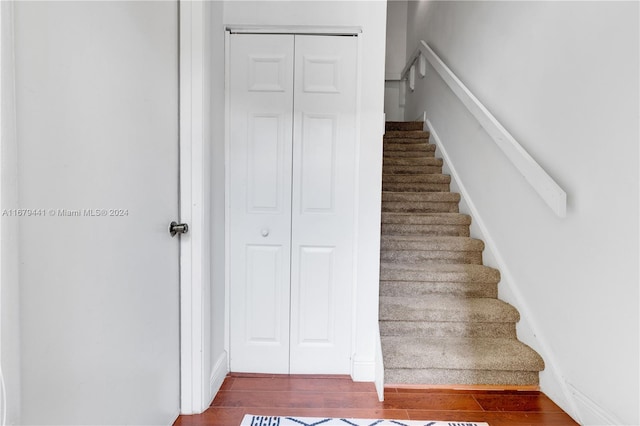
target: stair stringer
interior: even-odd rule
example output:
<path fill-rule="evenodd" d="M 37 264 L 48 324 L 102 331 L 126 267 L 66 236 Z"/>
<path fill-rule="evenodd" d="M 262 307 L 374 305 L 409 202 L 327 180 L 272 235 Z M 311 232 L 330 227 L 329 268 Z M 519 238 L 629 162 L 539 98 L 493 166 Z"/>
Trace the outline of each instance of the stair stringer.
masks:
<path fill-rule="evenodd" d="M 501 275 L 501 279 L 498 287 L 498 298 L 514 306 L 520 313 L 520 320 L 516 325 L 518 340 L 526 344 L 536 351 L 545 360 L 545 369 L 539 373 L 541 389 L 553 400 L 565 409 L 571 417 L 580 421 L 575 400 L 567 382 L 562 373 L 555 356 L 549 345 L 540 333 L 533 314 L 518 288 L 508 266 L 491 236 L 484 222 L 480 213 L 461 180 L 460 176 L 452 163 L 444 145 L 432 123 L 427 118 L 423 112 L 425 130 L 430 132 L 430 139 L 437 147 L 437 156 L 443 159 L 443 173 L 451 176 L 450 191 L 460 193 L 459 211 L 472 217 L 470 228 L 470 236 L 484 241 L 483 261 L 485 265 L 498 269 Z"/>

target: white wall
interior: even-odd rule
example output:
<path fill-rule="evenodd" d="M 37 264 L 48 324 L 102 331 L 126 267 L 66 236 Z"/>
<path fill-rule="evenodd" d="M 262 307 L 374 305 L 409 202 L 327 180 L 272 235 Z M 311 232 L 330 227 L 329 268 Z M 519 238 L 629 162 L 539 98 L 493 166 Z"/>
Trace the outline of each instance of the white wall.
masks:
<path fill-rule="evenodd" d="M 20 378 L 19 291 L 18 245 L 18 230 L 19 222 L 17 218 L 3 215 L 1 219 L 0 240 L 0 350 L 1 368 L 5 384 L 7 406 L 2 408 L 6 413 L 7 425 L 20 424 L 21 398 Z M 2 103 L 0 122 L 1 126 L 0 179 L 1 183 L 0 194 L 0 210 L 18 208 L 17 152 L 18 150 L 15 127 L 14 65 L 13 56 L 13 12 L 11 3 L 3 1 L 0 5 L 1 25 L 1 81 L 0 98 Z"/>
<path fill-rule="evenodd" d="M 357 236 L 356 306 L 354 355 L 352 376 L 357 380 L 374 381 L 375 351 L 378 297 L 381 178 L 384 88 L 384 55 L 386 16 L 386 1 L 347 1 L 331 2 L 311 1 L 227 1 L 224 7 L 224 23 L 228 25 L 272 25 L 361 26 L 362 30 L 359 47 L 361 84 L 359 89 L 360 119 L 359 135 L 360 139 L 359 150 Z"/>
<path fill-rule="evenodd" d="M 541 389 L 561 404 L 564 409 L 585 424 L 638 424 L 638 359 L 638 258 L 639 22 L 638 2 L 425 2 L 409 3 L 407 52 L 412 52 L 423 38 L 520 143 L 568 193 L 568 215 L 562 220 L 551 212 L 430 67 L 426 78 L 417 80 L 415 93 L 407 96 L 406 118 L 412 118 L 425 111 L 436 129 L 469 196 L 497 249 L 488 258 L 503 271 L 500 296 L 517 306 L 524 318 L 518 326 L 519 337 L 542 353 L 548 367 L 541 375 Z"/>
<path fill-rule="evenodd" d="M 387 2 L 387 22 L 386 45 L 385 72 L 385 102 L 384 109 L 387 121 L 402 121 L 404 118 L 404 91 L 402 87 L 405 83 L 400 80 L 400 75 L 406 63 L 406 46 L 407 30 L 406 32 L 408 3 L 406 0 L 392 0 Z"/>

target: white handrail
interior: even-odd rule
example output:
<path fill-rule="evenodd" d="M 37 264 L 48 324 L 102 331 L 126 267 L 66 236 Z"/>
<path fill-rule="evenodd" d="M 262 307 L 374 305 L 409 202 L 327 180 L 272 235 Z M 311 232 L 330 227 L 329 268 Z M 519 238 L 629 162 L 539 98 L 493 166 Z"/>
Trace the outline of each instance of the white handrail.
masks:
<path fill-rule="evenodd" d="M 521 174 L 553 211 L 560 217 L 566 217 L 567 203 L 566 193 L 530 155 L 471 92 L 424 41 L 420 41 L 419 45 L 411 57 L 402 72 L 402 78 L 405 79 L 412 66 L 422 54 L 439 75 L 462 102 Z"/>

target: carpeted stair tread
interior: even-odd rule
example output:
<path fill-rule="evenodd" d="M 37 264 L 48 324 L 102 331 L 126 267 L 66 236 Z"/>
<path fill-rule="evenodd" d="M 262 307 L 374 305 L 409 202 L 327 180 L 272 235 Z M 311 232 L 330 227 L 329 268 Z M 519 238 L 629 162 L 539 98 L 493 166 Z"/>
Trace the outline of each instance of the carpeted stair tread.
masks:
<path fill-rule="evenodd" d="M 520 320 L 519 313 L 514 307 L 498 299 L 455 297 L 443 295 L 432 295 L 419 298 L 413 297 L 404 297 L 380 296 L 380 321 L 422 321 L 445 322 L 475 322 L 484 323 L 509 322 L 514 323 Z"/>
<path fill-rule="evenodd" d="M 428 213 L 441 212 L 458 213 L 460 196 L 458 193 L 444 192 L 398 192 L 382 191 L 382 212 L 399 212 Z"/>
<path fill-rule="evenodd" d="M 419 338 L 422 337 L 456 337 L 495 338 L 516 338 L 516 327 L 514 322 L 485 322 L 463 321 L 449 321 L 445 322 L 437 321 L 428 321 L 380 320 L 379 327 L 381 336 L 411 336 Z"/>
<path fill-rule="evenodd" d="M 402 192 L 382 191 L 382 203 L 389 202 L 447 202 L 458 203 L 460 200 L 460 194 L 448 192 L 446 193 L 432 193 L 428 192 L 424 193 L 412 193 Z"/>
<path fill-rule="evenodd" d="M 472 222 L 470 216 L 458 213 L 427 213 L 423 214 L 409 213 L 392 213 L 384 212 L 381 218 L 381 235 L 426 235 L 457 236 L 466 237 L 470 236 L 469 225 Z"/>
<path fill-rule="evenodd" d="M 381 235 L 414 235 L 437 236 L 450 236 L 469 237 L 470 232 L 467 225 L 430 225 L 394 224 L 383 224 L 381 226 Z"/>
<path fill-rule="evenodd" d="M 384 139 L 390 139 L 394 138 L 405 139 L 426 138 L 430 135 L 428 131 L 418 130 L 390 130 L 385 132 Z"/>
<path fill-rule="evenodd" d="M 428 281 L 424 282 L 412 280 L 404 281 L 390 281 L 380 280 L 380 296 L 408 297 L 420 297 L 432 295 L 442 295 L 464 297 L 496 298 L 498 293 L 498 286 L 497 282 L 476 282 L 470 281 L 466 282 L 446 281 Z"/>
<path fill-rule="evenodd" d="M 460 194 L 449 192 L 404 192 L 382 191 L 382 212 L 429 213 L 458 213 L 460 198 Z"/>
<path fill-rule="evenodd" d="M 393 151 L 385 150 L 383 152 L 383 158 L 414 158 L 435 157 L 435 150 L 413 150 L 415 151 L 407 150 L 402 151 L 398 150 Z M 427 148 L 429 147 L 427 144 Z"/>
<path fill-rule="evenodd" d="M 450 236 L 416 235 L 381 235 L 380 259 L 384 262 L 409 263 L 478 264 L 482 264 L 482 252 L 485 244 L 480 240 L 468 237 Z"/>
<path fill-rule="evenodd" d="M 471 225 L 471 218 L 469 215 L 458 213 L 427 213 L 423 214 L 401 213 L 392 213 L 386 212 L 381 214 L 381 222 L 391 224 L 404 224 L 437 225 L 441 224 L 460 225 Z"/>
<path fill-rule="evenodd" d="M 387 158 L 383 160 L 383 173 L 385 173 L 385 169 L 392 166 L 399 167 L 397 166 L 413 167 L 436 166 L 443 166 L 443 160 L 439 158 L 424 156 L 426 157 L 408 158 Z"/>
<path fill-rule="evenodd" d="M 422 165 L 383 165 L 383 174 L 417 174 L 442 173 L 442 164 L 438 164 Z"/>
<path fill-rule="evenodd" d="M 490 283 L 495 284 L 500 281 L 500 273 L 497 269 L 482 265 L 456 264 L 410 264 L 386 262 L 381 262 L 380 275 L 380 281 L 417 281 L 423 283 L 427 283 L 431 282 L 436 283 L 446 282 L 469 283 Z"/>
<path fill-rule="evenodd" d="M 437 173 L 427 174 L 424 173 L 420 174 L 403 175 L 397 174 L 383 174 L 382 179 L 383 183 L 444 183 L 448 184 L 452 181 L 450 175 L 446 175 L 441 173 Z"/>
<path fill-rule="evenodd" d="M 403 235 L 383 235 L 381 238 L 381 251 L 391 250 L 396 251 L 411 251 L 415 250 L 424 251 L 484 251 L 484 242 L 478 239 L 468 237 L 446 236 Z"/>
<path fill-rule="evenodd" d="M 430 140 L 428 136 L 420 138 L 403 138 L 395 137 L 389 138 L 385 137 L 383 140 L 383 148 L 390 144 L 400 144 L 414 146 L 414 145 L 429 144 Z"/>
<path fill-rule="evenodd" d="M 396 131 L 423 130 L 424 126 L 424 121 L 387 121 L 385 124 L 385 131 Z"/>
<path fill-rule="evenodd" d="M 412 166 L 434 165 L 443 166 L 443 160 L 433 157 L 429 157 L 425 156 L 423 157 L 387 157 L 383 159 L 383 166 L 397 165 Z"/>
<path fill-rule="evenodd" d="M 422 213 L 445 212 L 455 213 L 459 212 L 459 207 L 457 202 L 450 201 L 432 202 L 417 202 L 390 201 L 383 203 L 382 212 L 409 212 Z M 443 192 L 433 192 L 435 195 Z"/>
<path fill-rule="evenodd" d="M 439 338 L 418 338 L 411 336 L 382 336 L 382 347 L 386 367 L 391 369 L 398 368 L 427 369 L 476 370 L 521 371 L 541 371 L 544 367 L 544 363 L 541 357 L 527 345 L 513 338 L 467 338 L 461 337 Z"/>
<path fill-rule="evenodd" d="M 430 183 L 426 182 L 422 183 L 407 183 L 387 182 L 383 182 L 383 191 L 402 192 L 450 192 L 450 187 L 448 183 Z"/>
<path fill-rule="evenodd" d="M 389 142 L 384 144 L 384 153 L 390 153 L 395 151 L 406 152 L 435 152 L 436 146 L 432 144 L 424 143 L 414 143 L 410 144 L 404 143 L 395 143 Z"/>

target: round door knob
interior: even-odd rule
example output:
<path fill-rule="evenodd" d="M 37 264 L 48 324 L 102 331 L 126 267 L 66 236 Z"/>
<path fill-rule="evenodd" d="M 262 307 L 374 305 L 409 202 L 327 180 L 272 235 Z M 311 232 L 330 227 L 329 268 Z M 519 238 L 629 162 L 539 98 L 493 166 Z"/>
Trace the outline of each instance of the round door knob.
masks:
<path fill-rule="evenodd" d="M 267 237 L 269 234 L 269 229 L 265 229 L 267 228 L 261 230 L 261 234 L 263 237 Z"/>

